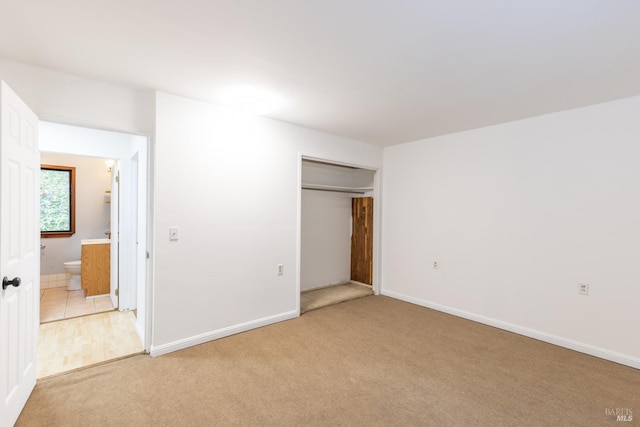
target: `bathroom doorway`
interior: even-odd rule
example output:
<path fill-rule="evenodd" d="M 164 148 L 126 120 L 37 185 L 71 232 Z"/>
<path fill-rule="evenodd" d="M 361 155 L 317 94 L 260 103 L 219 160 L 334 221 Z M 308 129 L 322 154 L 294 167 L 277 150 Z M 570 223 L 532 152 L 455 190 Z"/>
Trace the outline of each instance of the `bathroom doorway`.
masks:
<path fill-rule="evenodd" d="M 113 159 L 55 153 L 40 151 L 41 168 L 41 229 L 46 231 L 41 233 L 40 257 L 40 324 L 112 310 L 118 307 L 118 301 L 110 298 L 110 287 L 118 283 L 117 270 L 118 250 L 116 240 L 111 241 L 112 225 L 117 228 L 118 220 L 118 200 L 112 196 L 113 175 L 118 173 L 117 162 Z M 50 231 L 52 228 L 56 230 L 70 228 L 69 232 Z"/>
<path fill-rule="evenodd" d="M 97 174 L 105 173 L 105 182 L 97 192 L 102 200 L 104 210 L 109 212 L 109 219 L 102 229 L 93 228 L 95 236 L 85 236 L 89 240 L 110 238 L 110 291 L 106 298 L 100 298 L 100 304 L 109 302 L 116 309 L 106 313 L 96 314 L 88 317 L 104 316 L 103 324 L 114 325 L 116 331 L 97 334 L 112 345 L 122 341 L 132 342 L 131 335 L 136 336 L 140 344 L 132 346 L 138 351 L 148 350 L 149 326 L 147 304 L 148 287 L 147 280 L 147 232 L 149 211 L 147 202 L 148 174 L 148 138 L 141 136 L 41 121 L 39 125 L 41 156 L 75 156 L 80 159 L 100 160 L 94 165 L 101 171 L 93 171 Z M 80 321 L 76 318 L 55 323 Z M 58 324 L 55 329 L 62 330 L 64 325 Z M 82 327 L 87 328 L 89 323 L 85 322 Z M 48 331 L 54 328 L 40 328 Z M 106 236 L 107 231 L 112 235 Z"/>

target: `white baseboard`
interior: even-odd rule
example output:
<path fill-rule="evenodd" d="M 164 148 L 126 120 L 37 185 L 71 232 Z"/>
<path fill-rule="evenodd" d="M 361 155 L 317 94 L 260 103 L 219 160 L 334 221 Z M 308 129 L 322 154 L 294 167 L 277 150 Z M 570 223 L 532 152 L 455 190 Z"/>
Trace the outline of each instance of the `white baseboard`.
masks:
<path fill-rule="evenodd" d="M 521 326 L 461 310 L 387 290 L 382 290 L 381 294 L 393 298 L 443 312 L 501 329 L 521 335 L 566 348 L 600 358 L 638 369 L 640 369 L 640 358 L 634 357 L 593 346 Z"/>
<path fill-rule="evenodd" d="M 154 357 L 159 356 L 211 341 L 271 324 L 298 317 L 297 310 L 284 313 L 239 324 L 206 333 L 157 346 L 151 346 L 150 352 L 150 356 Z"/>

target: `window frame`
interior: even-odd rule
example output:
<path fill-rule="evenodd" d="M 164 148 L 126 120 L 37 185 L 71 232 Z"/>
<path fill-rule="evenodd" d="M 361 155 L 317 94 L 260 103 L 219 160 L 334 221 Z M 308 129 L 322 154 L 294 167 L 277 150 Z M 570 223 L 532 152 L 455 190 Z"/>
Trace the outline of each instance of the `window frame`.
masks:
<path fill-rule="evenodd" d="M 70 229 L 66 230 L 44 231 L 40 230 L 41 238 L 54 238 L 71 237 L 75 232 L 75 224 L 76 214 L 75 210 L 76 204 L 76 193 L 75 188 L 76 172 L 76 168 L 71 166 L 40 164 L 40 170 L 51 170 L 56 171 L 69 172 L 69 190 L 70 216 L 69 223 Z"/>

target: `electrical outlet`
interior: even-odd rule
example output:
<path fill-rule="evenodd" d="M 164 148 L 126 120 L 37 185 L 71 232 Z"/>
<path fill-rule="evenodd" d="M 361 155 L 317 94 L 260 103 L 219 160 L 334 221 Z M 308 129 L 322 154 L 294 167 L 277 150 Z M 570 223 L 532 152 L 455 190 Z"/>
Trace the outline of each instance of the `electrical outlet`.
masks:
<path fill-rule="evenodd" d="M 433 261 L 433 269 L 438 269 L 438 263 L 437 261 Z"/>
<path fill-rule="evenodd" d="M 284 268 L 283 264 L 278 264 L 277 267 L 277 274 L 278 276 L 282 276 L 284 273 Z"/>
<path fill-rule="evenodd" d="M 581 295 L 589 295 L 589 284 L 583 283 L 579 283 L 578 289 L 578 293 Z"/>

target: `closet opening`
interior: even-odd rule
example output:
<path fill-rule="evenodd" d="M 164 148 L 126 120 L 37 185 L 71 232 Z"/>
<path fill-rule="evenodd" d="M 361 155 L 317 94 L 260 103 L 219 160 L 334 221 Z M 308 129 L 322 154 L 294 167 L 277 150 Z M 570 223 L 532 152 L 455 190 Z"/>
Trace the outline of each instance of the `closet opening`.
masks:
<path fill-rule="evenodd" d="M 300 313 L 342 302 L 374 294 L 374 187 L 376 170 L 358 167 L 341 165 L 325 161 L 303 158 L 301 163 L 300 292 Z"/>

